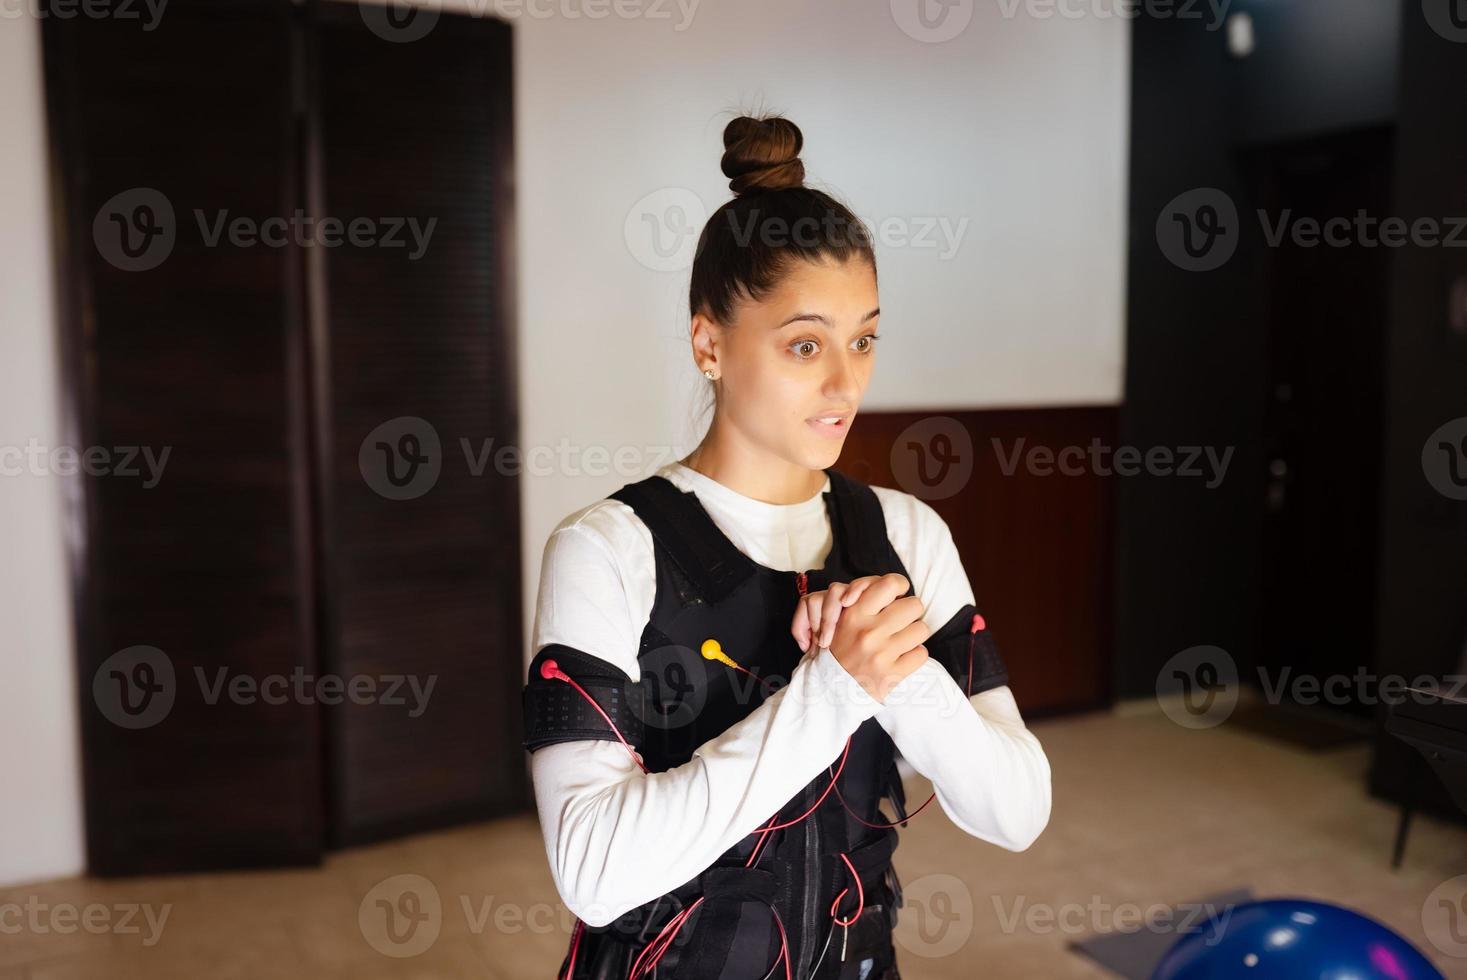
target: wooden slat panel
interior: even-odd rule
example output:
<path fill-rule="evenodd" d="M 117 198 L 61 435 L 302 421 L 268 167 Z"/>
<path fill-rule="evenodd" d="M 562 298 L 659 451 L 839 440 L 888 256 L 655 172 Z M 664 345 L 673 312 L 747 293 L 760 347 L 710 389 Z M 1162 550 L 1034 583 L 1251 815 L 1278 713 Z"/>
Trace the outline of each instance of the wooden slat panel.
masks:
<path fill-rule="evenodd" d="M 407 227 L 404 248 L 344 244 L 320 255 L 326 331 L 317 338 L 323 452 L 325 591 L 330 598 L 324 648 L 336 671 L 348 676 L 407 675 L 434 686 L 418 718 L 403 706 L 346 704 L 330 713 L 334 840 L 348 843 L 521 808 L 528 798 L 519 739 L 521 647 L 518 476 L 487 470 L 475 476 L 460 445 L 514 444 L 518 439 L 509 257 L 513 246 L 510 39 L 508 26 L 498 21 L 443 15 L 421 40 L 393 44 L 371 32 L 355 8 L 325 4 L 320 11 L 318 66 L 319 117 L 315 124 L 318 213 L 348 220 L 415 219 L 432 234 L 417 259 Z M 437 437 L 439 476 L 423 493 L 393 500 L 376 490 L 359 463 L 363 441 L 383 424 L 405 416 L 421 418 Z M 369 447 L 369 471 L 383 458 Z"/>
<path fill-rule="evenodd" d="M 287 214 L 297 205 L 289 82 L 289 4 L 175 1 L 148 31 L 136 19 L 51 17 L 43 21 L 56 181 L 64 357 L 71 436 L 82 446 L 141 446 L 170 452 L 156 487 L 123 475 L 79 478 L 75 583 L 89 862 L 94 874 L 122 874 L 315 861 L 321 846 L 319 743 L 313 706 L 215 700 L 197 678 L 288 676 L 297 666 L 311 671 L 307 557 L 301 376 L 290 354 L 299 325 L 298 252 L 291 248 L 210 246 L 199 231 L 194 212 L 258 218 Z M 92 234 L 100 210 L 131 218 L 138 188 L 155 188 L 173 210 L 155 217 L 176 237 L 170 254 L 148 269 L 121 269 L 106 239 Z M 171 709 L 138 729 L 119 723 L 121 683 L 105 668 L 95 695 L 92 680 L 115 652 L 139 644 L 158 648 L 174 679 L 156 697 L 174 696 Z"/>

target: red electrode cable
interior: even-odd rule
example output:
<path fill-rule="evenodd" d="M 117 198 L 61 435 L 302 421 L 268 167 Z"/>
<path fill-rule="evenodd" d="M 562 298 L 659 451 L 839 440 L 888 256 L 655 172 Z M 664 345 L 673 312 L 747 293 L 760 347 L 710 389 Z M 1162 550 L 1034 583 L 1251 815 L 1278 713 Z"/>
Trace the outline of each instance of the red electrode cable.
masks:
<path fill-rule="evenodd" d="M 657 965 L 686 921 L 704 901 L 701 896 L 665 925 L 659 933 L 639 955 L 630 974 L 631 980 L 638 980 Z M 645 773 L 650 772 L 608 715 L 585 689 L 563 671 L 553 659 L 547 659 L 541 663 L 540 674 L 545 680 L 560 680 L 569 684 L 590 703 Z M 788 824 L 773 826 L 777 813 L 759 832 L 759 840 L 746 863 L 746 867 L 753 865 L 762 851 L 769 833 L 797 823 L 814 811 L 813 807 L 805 815 Z M 569 962 L 559 980 L 567 980 L 574 975 L 574 968 L 585 929 L 584 923 L 578 919 L 572 936 Z M 786 932 L 776 910 L 771 906 L 781 937 L 781 952 L 773 967 L 784 963 L 787 980 L 791 978 Z M 723 661 L 770 686 L 770 682 L 739 666 L 721 654 L 709 658 Z M 850 751 L 848 738 L 846 750 Z"/>
<path fill-rule="evenodd" d="M 856 883 L 858 899 L 856 911 L 847 919 L 839 918 L 838 911 L 841 899 L 848 893 L 849 888 L 842 889 L 833 902 L 830 913 L 836 924 L 843 926 L 848 926 L 854 923 L 859 917 L 864 908 L 864 890 L 859 875 L 847 855 L 843 851 L 840 856 L 850 871 L 852 876 Z"/>
<path fill-rule="evenodd" d="M 540 671 L 542 678 L 547 680 L 558 679 L 570 684 L 590 703 L 606 722 L 618 739 L 627 749 L 644 773 L 649 772 L 635 751 L 622 735 L 615 724 L 589 693 L 570 677 L 559 669 L 557 662 L 552 659 L 547 659 L 542 663 Z"/>
<path fill-rule="evenodd" d="M 919 807 L 903 820 L 891 823 L 878 824 L 867 821 L 852 809 L 836 786 L 836 792 L 843 806 L 852 817 L 864 825 L 876 829 L 886 829 L 904 825 L 931 804 L 935 798 L 935 792 Z M 975 612 L 969 629 L 970 637 L 968 648 L 969 663 L 967 677 L 967 694 L 970 699 L 972 695 L 971 688 L 973 675 L 974 647 L 976 633 L 986 628 L 986 622 L 981 614 Z M 840 775 L 838 770 L 832 777 L 833 781 Z"/>
<path fill-rule="evenodd" d="M 809 817 L 833 790 L 844 808 L 859 822 L 869 827 L 884 829 L 903 825 L 921 812 L 935 799 L 935 791 L 924 804 L 901 821 L 885 824 L 870 823 L 854 812 L 839 791 L 838 779 L 848 758 L 852 740 L 848 737 L 841 757 L 829 784 L 812 806 L 794 820 L 777 824 L 778 812 L 756 832 L 760 836 L 745 865 L 750 868 L 757 863 L 770 834 L 798 824 Z M 657 965 L 686 921 L 705 900 L 701 896 L 665 925 L 638 957 L 631 972 L 631 980 L 638 980 Z M 552 658 L 542 662 L 540 672 L 543 679 L 563 681 L 573 686 L 595 709 L 644 773 L 651 773 L 611 719 L 590 694 L 563 671 Z M 833 902 L 830 914 L 837 925 L 846 926 L 854 923 L 864 909 L 864 890 L 858 874 L 845 853 L 840 854 L 856 882 L 858 900 L 856 912 L 844 920 L 839 915 L 839 904 L 850 888 L 843 889 Z M 717 660 L 758 680 L 768 688 L 771 682 L 744 668 L 722 653 L 716 641 L 709 640 L 703 645 L 703 655 L 709 660 Z M 984 618 L 975 612 L 970 629 L 967 693 L 971 696 L 974 651 L 973 647 L 977 632 L 985 628 Z M 572 977 L 579 948 L 585 929 L 584 923 L 578 919 L 572 938 L 569 963 L 560 980 Z M 786 979 L 790 979 L 790 965 L 786 931 L 776 909 L 770 906 L 781 936 L 781 954 L 771 969 L 784 962 Z M 805 572 L 797 572 L 796 581 L 801 598 L 807 594 L 808 580 Z"/>

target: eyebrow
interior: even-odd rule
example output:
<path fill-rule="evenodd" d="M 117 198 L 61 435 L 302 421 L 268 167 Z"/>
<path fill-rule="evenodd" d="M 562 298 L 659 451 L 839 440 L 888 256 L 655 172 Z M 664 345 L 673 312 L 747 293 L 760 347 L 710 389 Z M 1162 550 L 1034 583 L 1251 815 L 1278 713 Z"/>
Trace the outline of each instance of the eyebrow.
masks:
<path fill-rule="evenodd" d="M 833 326 L 830 319 L 823 314 L 808 312 L 806 313 L 799 313 L 778 324 L 774 329 L 778 329 L 795 322 L 804 321 L 814 321 L 822 324 L 829 328 Z M 864 323 L 877 316 L 881 312 L 878 306 L 866 314 L 859 322 Z"/>

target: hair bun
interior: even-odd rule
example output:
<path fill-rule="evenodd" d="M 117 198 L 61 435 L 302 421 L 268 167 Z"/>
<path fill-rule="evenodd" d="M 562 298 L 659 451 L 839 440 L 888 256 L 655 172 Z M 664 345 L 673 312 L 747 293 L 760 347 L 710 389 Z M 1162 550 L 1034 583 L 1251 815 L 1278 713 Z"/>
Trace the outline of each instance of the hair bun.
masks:
<path fill-rule="evenodd" d="M 721 160 L 721 169 L 730 180 L 730 187 L 735 195 L 758 191 L 776 190 L 803 186 L 805 171 L 799 156 L 803 143 L 802 133 L 793 122 L 778 115 L 759 118 L 741 115 L 726 126 L 723 135 L 725 151 Z"/>

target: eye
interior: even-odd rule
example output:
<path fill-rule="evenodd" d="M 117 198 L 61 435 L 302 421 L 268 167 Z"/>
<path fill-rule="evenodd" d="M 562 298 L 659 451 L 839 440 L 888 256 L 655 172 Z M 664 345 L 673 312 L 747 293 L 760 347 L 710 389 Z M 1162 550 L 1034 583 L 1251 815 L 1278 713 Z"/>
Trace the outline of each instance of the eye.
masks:
<path fill-rule="evenodd" d="M 806 338 L 792 344 L 788 347 L 794 354 L 797 360 L 806 361 L 812 359 L 819 350 L 819 343 L 812 339 Z M 854 341 L 854 345 L 860 345 L 862 341 L 866 342 L 864 347 L 858 347 L 858 353 L 869 355 L 874 353 L 875 340 L 879 339 L 880 334 L 872 333 L 861 337 Z M 808 349 L 807 353 L 801 352 Z"/>

